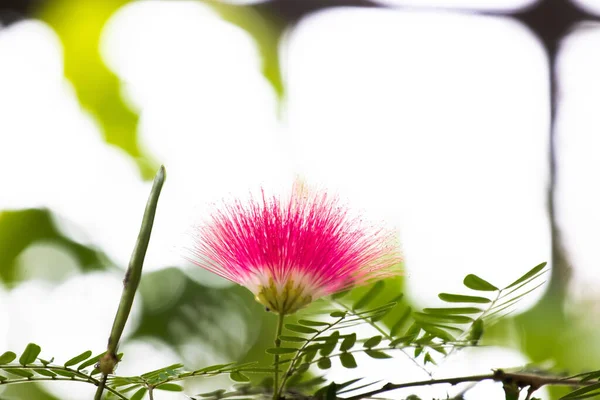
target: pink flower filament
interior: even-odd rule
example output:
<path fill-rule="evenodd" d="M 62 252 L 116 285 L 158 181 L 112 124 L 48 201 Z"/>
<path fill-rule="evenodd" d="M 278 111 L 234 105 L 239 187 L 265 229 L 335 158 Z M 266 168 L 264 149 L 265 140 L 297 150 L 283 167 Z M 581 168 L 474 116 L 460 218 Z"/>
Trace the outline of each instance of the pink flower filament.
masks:
<path fill-rule="evenodd" d="M 331 198 L 325 193 L 310 194 L 296 186 L 290 198 L 283 201 L 275 197 L 267 198 L 263 191 L 261 200 L 251 199 L 246 205 L 239 201 L 227 204 L 215 212 L 207 223 L 197 227 L 191 260 L 200 266 L 221 276 L 246 287 L 254 293 L 258 301 L 269 309 L 280 314 L 291 314 L 318 298 L 327 295 L 394 274 L 394 268 L 401 260 L 393 234 L 385 230 L 365 226 L 360 218 L 352 218 L 336 198 Z"/>

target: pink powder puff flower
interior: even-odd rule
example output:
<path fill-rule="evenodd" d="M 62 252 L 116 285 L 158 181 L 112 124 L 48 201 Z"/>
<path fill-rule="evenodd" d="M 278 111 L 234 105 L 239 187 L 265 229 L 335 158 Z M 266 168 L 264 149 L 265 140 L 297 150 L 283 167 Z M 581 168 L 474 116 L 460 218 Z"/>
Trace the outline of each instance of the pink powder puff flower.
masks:
<path fill-rule="evenodd" d="M 401 260 L 393 234 L 383 229 L 366 226 L 359 217 L 349 217 L 349 210 L 340 203 L 338 198 L 331 197 L 325 192 L 310 193 L 296 183 L 290 197 L 283 200 L 275 197 L 268 198 L 263 191 L 261 200 L 251 199 L 246 205 L 239 200 L 225 204 L 214 212 L 208 222 L 196 227 L 189 260 L 214 273 L 248 288 L 267 309 L 282 315 L 292 314 L 318 298 L 378 279 L 394 275 L 394 268 Z"/>

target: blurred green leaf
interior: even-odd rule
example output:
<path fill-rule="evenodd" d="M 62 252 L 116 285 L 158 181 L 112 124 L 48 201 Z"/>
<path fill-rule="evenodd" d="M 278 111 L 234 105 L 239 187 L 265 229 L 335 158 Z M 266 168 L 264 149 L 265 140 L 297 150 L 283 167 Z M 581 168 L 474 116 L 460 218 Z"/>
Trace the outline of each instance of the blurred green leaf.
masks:
<path fill-rule="evenodd" d="M 312 351 L 307 351 L 304 356 L 304 360 L 307 362 L 311 362 L 316 356 L 317 352 L 316 350 L 310 350 Z"/>
<path fill-rule="evenodd" d="M 480 304 L 490 303 L 491 301 L 490 299 L 483 297 L 454 294 L 444 293 L 440 293 L 438 296 L 441 300 L 454 303 L 458 302 L 465 303 L 482 303 Z"/>
<path fill-rule="evenodd" d="M 300 337 L 294 336 L 288 336 L 282 335 L 284 336 L 279 336 L 280 340 L 284 341 L 293 342 L 306 342 L 308 339 Z"/>
<path fill-rule="evenodd" d="M 183 391 L 183 387 L 179 386 L 181 385 L 171 383 L 167 383 L 156 387 L 156 389 L 161 390 L 175 392 L 179 392 Z"/>
<path fill-rule="evenodd" d="M 147 389 L 143 387 L 134 393 L 130 399 L 131 400 L 142 400 L 145 395 L 147 391 Z"/>
<path fill-rule="evenodd" d="M 93 115 L 101 125 L 106 142 L 117 146 L 127 152 L 138 164 L 141 174 L 149 180 L 159 166 L 141 151 L 137 136 L 138 116 L 125 103 L 121 95 L 121 82 L 107 67 L 100 55 L 100 39 L 107 20 L 122 6 L 128 3 L 128 0 L 82 1 L 55 0 L 50 2 L 44 2 L 38 13 L 38 17 L 50 25 L 60 37 L 63 47 L 65 76 L 72 82 L 81 105 Z"/>
<path fill-rule="evenodd" d="M 310 334 L 319 332 L 316 329 L 307 327 L 301 325 L 293 324 L 285 324 L 285 327 L 289 330 L 294 332 L 301 333 Z"/>
<path fill-rule="evenodd" d="M 323 369 L 327 369 L 331 368 L 331 360 L 327 357 L 323 357 L 319 359 L 317 363 L 318 368 Z"/>
<path fill-rule="evenodd" d="M 482 336 L 484 331 L 484 324 L 482 319 L 477 319 L 473 324 L 469 333 L 468 339 L 474 346 L 478 343 Z"/>
<path fill-rule="evenodd" d="M 300 319 L 298 322 L 299 324 L 307 326 L 326 326 L 330 325 L 329 323 L 320 321 L 314 321 L 310 320 Z"/>
<path fill-rule="evenodd" d="M 324 345 L 321 347 L 320 352 L 321 355 L 324 356 L 331 354 L 337 345 L 340 335 L 339 331 L 334 331 L 327 339 Z"/>
<path fill-rule="evenodd" d="M 353 310 L 358 310 L 365 307 L 377 297 L 383 290 L 385 286 L 384 281 L 380 280 L 375 283 L 352 307 Z"/>
<path fill-rule="evenodd" d="M 238 371 L 233 371 L 235 372 L 230 373 L 230 377 L 233 381 L 238 382 L 248 382 L 251 380 L 247 376 Z"/>
<path fill-rule="evenodd" d="M 565 400 L 569 399 L 569 400 L 589 398 L 593 396 L 600 395 L 600 383 L 596 383 L 588 386 L 577 389 L 562 397 L 560 400 Z"/>
<path fill-rule="evenodd" d="M 417 312 L 413 314 L 414 318 L 418 321 L 432 322 L 438 321 L 455 323 L 460 324 L 469 323 L 473 322 L 473 318 L 461 315 L 439 314 L 430 314 Z"/>
<path fill-rule="evenodd" d="M 475 307 L 455 307 L 453 308 L 426 308 L 422 311 L 429 314 L 470 314 L 483 313 L 482 309 Z"/>
<path fill-rule="evenodd" d="M 452 342 L 456 340 L 451 334 L 447 332 L 443 329 L 434 325 L 428 324 L 421 324 L 422 329 L 431 334 L 447 342 Z"/>
<path fill-rule="evenodd" d="M 269 354 L 280 354 L 278 355 L 285 354 L 289 354 L 297 352 L 299 350 L 296 348 L 284 348 L 281 347 L 277 348 L 270 348 L 265 351 Z"/>
<path fill-rule="evenodd" d="M 357 338 L 356 333 L 352 333 L 347 336 L 344 339 L 341 344 L 340 349 L 341 351 L 345 352 L 349 350 L 355 345 Z"/>
<path fill-rule="evenodd" d="M 392 326 L 390 330 L 390 336 L 394 337 L 400 330 L 405 324 L 411 315 L 412 311 L 412 310 L 409 306 L 403 313 L 400 317 Z"/>
<path fill-rule="evenodd" d="M 18 211 L 0 211 L 0 280 L 6 284 L 11 285 L 19 281 L 21 275 L 17 269 L 16 260 L 23 250 L 32 244 L 39 241 L 53 241 L 58 245 L 63 246 L 75 257 L 78 263 L 84 271 L 96 270 L 105 267 L 105 263 L 101 262 L 101 255 L 96 251 L 88 248 L 65 237 L 56 227 L 49 210 L 26 209 Z"/>
<path fill-rule="evenodd" d="M 436 365 L 435 361 L 434 361 L 429 352 L 426 352 L 424 358 L 424 365 L 427 365 L 429 363 Z"/>
<path fill-rule="evenodd" d="M 280 100 L 284 98 L 285 92 L 280 63 L 280 41 L 283 34 L 287 31 L 287 27 L 280 18 L 273 18 L 272 13 L 259 13 L 252 7 L 241 7 L 221 2 L 208 2 L 220 15 L 223 19 L 232 23 L 243 29 L 250 34 L 257 44 L 262 60 L 262 73 L 271 85 Z"/>

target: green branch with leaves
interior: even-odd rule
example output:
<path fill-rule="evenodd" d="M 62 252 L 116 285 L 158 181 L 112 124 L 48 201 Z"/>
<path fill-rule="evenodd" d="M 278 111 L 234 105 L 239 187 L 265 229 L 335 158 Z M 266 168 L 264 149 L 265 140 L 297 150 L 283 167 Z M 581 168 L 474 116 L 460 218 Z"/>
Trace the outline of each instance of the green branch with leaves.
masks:
<path fill-rule="evenodd" d="M 360 400 L 398 389 L 444 384 L 476 383 L 488 380 L 501 382 L 507 400 L 517 399 L 522 391 L 526 391 L 526 399 L 533 400 L 535 391 L 545 386 L 567 386 L 575 389 L 561 398 L 567 400 L 582 399 L 600 395 L 600 371 L 593 371 L 571 376 L 564 376 L 521 370 L 510 371 L 498 369 L 486 374 L 398 383 L 390 382 L 375 388 L 378 383 L 358 378 L 339 383 L 327 381 L 326 371 L 338 365 L 350 370 L 359 366 L 355 355 L 363 354 L 375 360 L 395 358 L 396 353 L 406 357 L 431 377 L 430 368 L 462 348 L 479 346 L 487 328 L 512 313 L 519 301 L 540 287 L 547 272 L 546 263 L 539 264 L 507 286 L 499 287 L 471 273 L 462 281 L 471 294 L 441 293 L 438 297 L 449 306 L 415 310 L 407 303 L 403 294 L 399 293 L 388 299 L 384 281 L 377 281 L 353 302 L 349 300 L 348 291 L 334 294 L 315 306 L 301 311 L 302 316 L 290 321 L 285 311 L 279 312 L 274 346 L 265 350 L 273 359 L 273 364 L 261 365 L 257 362 L 219 364 L 188 371 L 181 362 L 136 376 L 120 376 L 115 374 L 115 368 L 124 355 L 117 351 L 142 274 L 142 269 L 161 190 L 165 180 L 165 170 L 162 166 L 156 176 L 150 193 L 138 238 L 123 283 L 123 292 L 110 333 L 106 352 L 94 355 L 89 350 L 68 358 L 62 365 L 39 357 L 43 349 L 32 342 L 19 355 L 9 350 L 0 355 L 0 386 L 38 382 L 65 381 L 88 384 L 97 387 L 95 399 L 110 398 L 128 400 L 155 399 L 155 390 L 185 391 L 181 383 L 189 379 L 227 374 L 234 383 L 231 388 L 224 388 L 209 393 L 190 395 L 191 399 L 215 400 L 230 398 L 270 397 L 274 400 L 287 399 L 333 399 Z M 295 288 L 288 293 L 281 304 L 273 297 L 264 300 L 281 310 L 287 310 L 304 300 Z M 362 339 L 351 329 L 359 325 L 369 325 L 377 334 Z M 280 292 L 273 288 L 271 296 Z"/>

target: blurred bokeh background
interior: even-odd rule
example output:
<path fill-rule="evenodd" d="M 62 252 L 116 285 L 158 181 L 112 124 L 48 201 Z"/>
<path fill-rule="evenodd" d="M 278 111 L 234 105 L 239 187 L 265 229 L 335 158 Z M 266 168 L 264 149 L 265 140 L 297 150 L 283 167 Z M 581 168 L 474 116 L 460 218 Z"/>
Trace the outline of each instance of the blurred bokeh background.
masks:
<path fill-rule="evenodd" d="M 438 292 L 459 290 L 463 276 L 474 272 L 494 283 L 507 284 L 538 263 L 547 260 L 553 269 L 544 288 L 531 295 L 510 317 L 486 332 L 484 349 L 464 352 L 432 369 L 435 377 L 532 363 L 571 373 L 600 368 L 600 342 L 595 332 L 599 316 L 598 273 L 600 226 L 600 0 L 284 0 L 252 1 L 0 0 L 0 350 L 20 351 L 30 340 L 41 345 L 44 355 L 62 361 L 87 349 L 102 352 L 120 295 L 121 281 L 136 236 L 153 173 L 164 162 L 168 173 L 140 290 L 121 350 L 126 354 L 118 374 L 137 374 L 182 360 L 190 369 L 235 360 L 269 362 L 263 351 L 272 341 L 274 319 L 253 301 L 250 293 L 185 262 L 180 255 L 189 231 L 215 202 L 264 187 L 272 191 L 286 190 L 296 177 L 335 192 L 374 221 L 383 221 L 399 231 L 405 258 L 405 274 L 386 287 L 392 292 L 405 291 L 415 307 L 435 304 Z M 0 399 L 85 399 L 92 389 L 80 384 L 0 387 Z M 381 362 L 364 361 L 354 375 L 402 381 L 427 377 L 404 358 Z M 186 393 L 193 394 L 231 384 L 227 377 L 187 383 Z M 440 387 L 393 394 L 399 399 L 411 393 L 443 397 L 457 388 Z M 502 398 L 497 386 L 490 393 L 484 384 L 465 398 Z M 332 368 L 329 378 L 347 380 L 348 371 Z M 184 399 L 183 393 L 161 394 L 160 399 Z M 542 393 L 545 399 L 557 398 L 561 392 L 555 389 Z"/>

